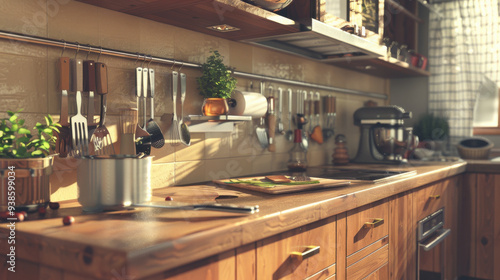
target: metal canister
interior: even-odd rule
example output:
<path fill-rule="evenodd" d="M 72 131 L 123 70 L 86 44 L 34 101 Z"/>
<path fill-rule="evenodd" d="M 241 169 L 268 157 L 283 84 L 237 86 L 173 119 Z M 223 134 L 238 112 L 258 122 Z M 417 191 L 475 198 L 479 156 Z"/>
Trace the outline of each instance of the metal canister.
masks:
<path fill-rule="evenodd" d="M 109 208 L 127 206 L 134 204 L 146 202 L 151 200 L 151 173 L 152 157 L 150 156 L 139 158 L 135 156 L 119 155 L 114 155 L 110 156 L 93 156 L 81 158 L 77 168 L 78 200 L 85 212 L 97 212 L 105 210 Z"/>

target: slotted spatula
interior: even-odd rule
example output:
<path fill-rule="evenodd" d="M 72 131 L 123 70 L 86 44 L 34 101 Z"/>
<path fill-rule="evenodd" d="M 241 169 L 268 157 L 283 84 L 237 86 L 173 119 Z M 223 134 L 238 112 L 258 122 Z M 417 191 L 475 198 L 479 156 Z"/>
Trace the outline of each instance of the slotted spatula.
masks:
<path fill-rule="evenodd" d="M 108 93 L 107 70 L 107 66 L 103 63 L 97 62 L 95 63 L 96 69 L 96 93 L 101 96 L 101 108 L 99 125 L 94 132 L 91 138 L 91 142 L 94 147 L 94 153 L 97 155 L 111 155 L 115 154 L 114 148 L 111 136 L 108 130 L 105 125 L 105 120 L 107 108 L 106 105 L 106 94 Z"/>
<path fill-rule="evenodd" d="M 73 147 L 76 156 L 83 156 L 88 155 L 88 134 L 87 119 L 81 114 L 82 100 L 81 92 L 83 89 L 83 63 L 81 59 L 76 59 L 73 65 L 73 71 L 76 94 L 77 114 L 71 118 L 72 139 Z"/>

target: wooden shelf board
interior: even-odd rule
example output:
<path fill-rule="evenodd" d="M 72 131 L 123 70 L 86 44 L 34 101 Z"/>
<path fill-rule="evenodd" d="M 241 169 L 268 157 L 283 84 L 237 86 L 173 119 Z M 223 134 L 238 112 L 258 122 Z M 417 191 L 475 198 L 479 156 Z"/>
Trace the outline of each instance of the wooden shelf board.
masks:
<path fill-rule="evenodd" d="M 371 75 L 386 78 L 394 78 L 417 77 L 423 77 L 430 76 L 430 72 L 422 69 L 411 66 L 408 63 L 391 58 L 388 59 L 384 57 L 374 58 L 369 59 L 361 57 L 350 57 L 332 62 L 330 64 L 344 68 L 346 68 Z"/>

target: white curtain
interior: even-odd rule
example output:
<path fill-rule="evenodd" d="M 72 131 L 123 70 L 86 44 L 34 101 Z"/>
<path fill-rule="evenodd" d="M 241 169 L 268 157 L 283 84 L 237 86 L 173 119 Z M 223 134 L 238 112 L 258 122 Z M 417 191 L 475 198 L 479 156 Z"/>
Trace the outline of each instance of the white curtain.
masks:
<path fill-rule="evenodd" d="M 453 146 L 462 138 L 472 136 L 474 107 L 481 83 L 485 76 L 494 81 L 499 82 L 499 65 L 498 55 L 499 51 L 498 0 L 455 0 L 433 5 L 441 14 L 430 13 L 429 32 L 429 69 L 431 73 L 429 87 L 429 112 L 448 118 L 450 126 L 450 141 Z"/>

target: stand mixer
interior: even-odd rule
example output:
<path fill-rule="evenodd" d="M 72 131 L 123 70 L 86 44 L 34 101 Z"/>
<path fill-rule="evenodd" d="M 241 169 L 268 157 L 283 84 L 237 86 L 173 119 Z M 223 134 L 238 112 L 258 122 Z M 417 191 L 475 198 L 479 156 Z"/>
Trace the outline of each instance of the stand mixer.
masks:
<path fill-rule="evenodd" d="M 404 119 L 411 118 L 411 112 L 407 112 L 402 108 L 398 106 L 383 106 L 379 107 L 364 107 L 355 111 L 354 116 L 354 124 L 360 126 L 361 133 L 358 151 L 356 157 L 351 161 L 357 163 L 371 163 L 398 164 L 406 161 L 403 157 L 406 151 L 417 140 L 413 137 L 411 128 L 404 128 Z"/>

